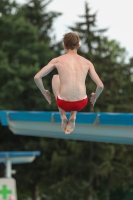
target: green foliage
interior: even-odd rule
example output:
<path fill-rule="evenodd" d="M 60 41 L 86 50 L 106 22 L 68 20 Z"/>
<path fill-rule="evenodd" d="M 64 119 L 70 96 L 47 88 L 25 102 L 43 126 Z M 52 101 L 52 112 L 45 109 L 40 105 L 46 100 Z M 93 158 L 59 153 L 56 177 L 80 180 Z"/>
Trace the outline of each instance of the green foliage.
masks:
<path fill-rule="evenodd" d="M 38 29 L 30 23 L 28 22 L 22 17 L 12 16 L 8 17 L 0 17 L 1 31 L 1 36 L 0 40 L 1 48 L 0 55 L 1 59 L 0 68 L 1 72 L 0 76 L 1 82 L 1 93 L 2 93 L 0 101 L 0 109 L 29 110 L 45 110 L 49 109 L 49 106 L 44 99 L 40 93 L 40 98 L 37 98 L 39 91 L 38 91 L 33 79 L 34 75 L 38 72 L 40 68 L 51 60 L 54 55 L 54 51 L 51 51 L 49 42 L 44 42 L 42 41 L 38 42 Z M 48 90 L 51 88 L 50 81 L 45 80 L 45 86 Z"/>
<path fill-rule="evenodd" d="M 86 2 L 85 7 L 85 14 L 78 17 L 82 18 L 82 22 L 77 22 L 74 27 L 69 27 L 72 31 L 76 31 L 79 35 L 81 39 L 81 46 L 79 50 L 79 54 L 90 60 L 93 63 L 98 74 L 105 86 L 104 91 L 100 97 L 97 101 L 93 109 L 89 104 L 84 111 L 89 111 L 120 112 L 132 112 L 133 108 L 132 101 L 131 102 L 132 96 L 131 90 L 132 82 L 131 66 L 132 60 L 128 64 L 125 62 L 126 58 L 126 50 L 120 46 L 120 44 L 114 40 L 110 40 L 102 34 L 107 30 L 105 29 L 101 30 L 96 27 L 96 14 L 91 14 L 88 4 Z M 87 186 L 83 193 L 87 195 L 81 198 L 88 199 L 105 199 L 107 196 L 109 191 L 115 188 L 122 187 L 123 189 L 126 182 L 129 186 L 129 178 L 129 168 L 126 161 L 126 165 L 123 159 L 124 150 L 128 151 L 128 147 L 120 145 L 118 147 L 115 145 L 109 145 L 97 143 L 89 143 L 90 149 L 86 144 L 87 151 L 84 150 L 85 160 L 82 162 L 87 164 L 87 160 L 89 162 L 88 169 L 84 172 L 87 176 L 87 180 L 84 179 L 88 185 Z M 90 94 L 95 91 L 94 82 L 93 84 L 88 77 L 86 82 L 87 88 L 87 92 Z M 82 174 L 82 166 L 79 174 Z M 89 156 L 86 155 L 85 152 L 87 152 Z"/>
<path fill-rule="evenodd" d="M 92 61 L 94 57 L 94 55 L 100 45 L 103 33 L 108 29 L 98 29 L 96 23 L 96 13 L 92 14 L 91 15 L 91 10 L 87 2 L 85 2 L 85 14 L 83 15 L 81 15 L 78 17 L 84 20 L 81 22 L 77 22 L 74 27 L 69 27 L 72 31 L 77 32 L 80 37 L 81 41 L 81 47 L 79 51 L 84 57 L 86 57 Z"/>
<path fill-rule="evenodd" d="M 39 33 L 39 40 L 51 41 L 51 37 L 50 36 L 53 31 L 53 23 L 56 18 L 62 14 L 58 12 L 48 12 L 47 9 L 46 9 L 49 4 L 50 2 L 51 4 L 51 0 L 28 0 L 28 2 L 24 5 L 21 8 L 19 13 L 18 14 L 23 16 L 32 24 L 37 27 L 38 27 Z"/>
<path fill-rule="evenodd" d="M 9 16 L 15 12 L 17 8 L 17 5 L 15 1 L 5 0 L 0 0 L 0 17 L 1 15 L 4 16 Z"/>
<path fill-rule="evenodd" d="M 125 48 L 122 48 L 119 43 L 114 40 L 110 40 L 104 36 L 105 29 L 98 29 L 96 25 L 96 13 L 91 15 L 90 9 L 87 3 L 85 5 L 85 14 L 78 17 L 82 18 L 82 22 L 77 22 L 74 27 L 69 27 L 72 31 L 76 31 L 79 35 L 81 39 L 81 47 L 79 50 L 79 54 L 90 60 L 93 63 L 98 74 L 105 86 L 104 90 L 102 94 L 97 101 L 93 109 L 90 105 L 83 111 L 88 111 L 88 110 L 92 111 L 115 112 L 133 112 L 133 106 L 131 102 L 132 95 L 131 91 L 129 87 L 132 85 L 131 78 L 131 64 L 125 62 L 127 54 Z M 87 87 L 87 91 L 89 95 L 93 92 L 95 92 L 95 88 L 94 84 L 88 77 L 86 83 Z M 124 103 L 127 98 L 128 104 Z M 128 93 L 130 101 L 127 97 L 127 93 Z"/>

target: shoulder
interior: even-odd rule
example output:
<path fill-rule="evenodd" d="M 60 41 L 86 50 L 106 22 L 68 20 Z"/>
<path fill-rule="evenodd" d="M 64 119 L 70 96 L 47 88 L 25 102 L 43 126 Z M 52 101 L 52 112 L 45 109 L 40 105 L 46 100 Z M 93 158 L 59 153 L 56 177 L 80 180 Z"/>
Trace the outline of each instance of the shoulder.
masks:
<path fill-rule="evenodd" d="M 53 58 L 49 63 L 52 63 L 50 64 L 55 63 L 57 62 L 57 58 Z"/>
<path fill-rule="evenodd" d="M 94 66 L 91 61 L 88 60 L 88 63 L 91 68 L 94 68 Z"/>
<path fill-rule="evenodd" d="M 54 58 L 50 61 L 49 62 L 47 65 L 48 66 L 52 66 L 56 67 L 56 65 L 58 62 L 58 58 Z"/>
<path fill-rule="evenodd" d="M 61 56 L 54 58 L 49 62 L 55 63 L 59 63 L 58 62 L 63 59 L 64 56 L 62 54 Z"/>
<path fill-rule="evenodd" d="M 91 61 L 81 56 L 80 57 L 80 58 L 84 64 L 88 66 L 89 69 L 94 67 Z"/>

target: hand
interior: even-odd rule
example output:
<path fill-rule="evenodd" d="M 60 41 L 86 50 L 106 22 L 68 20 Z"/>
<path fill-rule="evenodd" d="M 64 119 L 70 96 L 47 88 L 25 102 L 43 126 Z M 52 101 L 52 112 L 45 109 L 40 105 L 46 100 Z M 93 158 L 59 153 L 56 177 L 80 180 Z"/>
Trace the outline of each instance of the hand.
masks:
<path fill-rule="evenodd" d="M 48 102 L 50 105 L 52 101 L 51 102 L 50 92 L 48 90 L 44 90 L 44 96 Z"/>
<path fill-rule="evenodd" d="M 93 107 L 96 101 L 95 97 L 95 93 L 91 93 L 91 95 L 90 102 L 92 103 Z"/>

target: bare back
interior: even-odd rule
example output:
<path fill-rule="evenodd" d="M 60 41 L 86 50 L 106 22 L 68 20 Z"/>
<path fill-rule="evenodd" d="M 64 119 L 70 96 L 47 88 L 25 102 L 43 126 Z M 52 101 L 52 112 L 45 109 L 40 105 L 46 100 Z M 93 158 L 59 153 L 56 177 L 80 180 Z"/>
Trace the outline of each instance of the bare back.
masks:
<path fill-rule="evenodd" d="M 61 97 L 65 100 L 70 101 L 77 101 L 83 99 L 86 95 L 86 88 L 85 83 L 87 73 L 96 84 L 97 86 L 96 93 L 96 98 L 98 97 L 103 89 L 103 84 L 98 76 L 92 63 L 88 60 L 80 56 L 76 53 L 73 52 L 75 51 L 71 51 L 71 52 L 53 59 L 35 75 L 34 79 L 37 85 L 43 94 L 46 93 L 44 86 L 43 88 L 42 78 L 48 74 L 55 68 L 57 69 L 59 75 L 60 81 L 60 86 L 59 93 Z"/>
<path fill-rule="evenodd" d="M 89 68 L 89 61 L 86 59 L 82 57 L 77 54 L 71 55 L 73 54 L 66 54 L 56 58 L 56 62 L 55 66 L 59 74 L 60 80 L 60 96 L 65 100 L 69 101 L 73 101 L 80 100 L 84 98 L 86 94 L 86 88 L 85 84 L 86 76 L 88 72 Z"/>

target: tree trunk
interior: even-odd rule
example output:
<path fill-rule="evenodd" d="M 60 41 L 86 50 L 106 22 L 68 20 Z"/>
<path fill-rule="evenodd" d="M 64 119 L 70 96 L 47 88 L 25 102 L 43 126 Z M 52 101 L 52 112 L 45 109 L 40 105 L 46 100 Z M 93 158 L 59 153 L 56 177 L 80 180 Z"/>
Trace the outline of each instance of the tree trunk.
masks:
<path fill-rule="evenodd" d="M 110 192 L 108 191 L 106 195 L 106 200 L 110 200 Z"/>
<path fill-rule="evenodd" d="M 88 179 L 89 183 L 88 196 L 87 200 L 93 200 L 93 193 L 92 195 L 93 191 L 93 180 L 92 167 L 90 167 L 89 170 L 89 181 Z M 89 162 L 91 165 L 91 163 L 93 159 L 93 142 L 89 142 L 90 149 L 89 154 Z"/>
<path fill-rule="evenodd" d="M 88 198 L 88 200 L 93 200 L 93 196 L 91 195 L 89 195 Z"/>
<path fill-rule="evenodd" d="M 39 188 L 36 182 L 33 187 L 33 193 L 32 194 L 33 198 L 31 199 L 36 200 L 40 200 L 39 193 Z"/>

